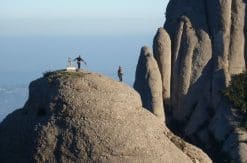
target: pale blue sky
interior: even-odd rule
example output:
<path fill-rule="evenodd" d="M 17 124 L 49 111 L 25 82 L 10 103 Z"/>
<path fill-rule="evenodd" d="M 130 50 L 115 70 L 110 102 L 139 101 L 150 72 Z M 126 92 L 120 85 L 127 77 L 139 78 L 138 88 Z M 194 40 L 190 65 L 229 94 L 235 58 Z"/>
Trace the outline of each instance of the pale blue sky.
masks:
<path fill-rule="evenodd" d="M 164 19 L 165 19 L 164 12 L 167 4 L 167 0 L 126 0 L 122 1 L 114 0 L 0 0 L 0 35 L 8 36 L 11 35 L 31 35 L 35 34 L 44 35 L 61 35 L 59 34 L 68 35 L 90 35 L 92 34 L 97 35 L 110 34 L 113 32 L 119 32 L 125 34 L 140 33 L 138 34 L 146 33 L 163 25 Z"/>
<path fill-rule="evenodd" d="M 86 69 L 106 74 L 112 77 L 116 77 L 115 70 L 119 65 L 123 66 L 125 72 L 125 79 L 129 84 L 133 83 L 135 70 L 140 51 L 141 46 L 146 45 L 152 47 L 152 40 L 158 28 L 162 26 L 165 20 L 165 10 L 168 0 L 124 0 L 120 1 L 116 0 L 0 0 L 0 75 L 6 77 L 0 80 L 0 85 L 3 83 L 27 82 L 41 75 L 44 71 L 64 68 L 68 57 L 75 57 L 80 53 L 88 62 Z"/>
<path fill-rule="evenodd" d="M 132 85 L 134 81 L 135 71 L 141 47 L 145 45 L 152 47 L 152 41 L 157 29 L 162 26 L 165 20 L 165 10 L 168 0 L 0 0 L 0 77 L 0 87 L 6 85 L 12 86 L 18 84 L 28 86 L 29 82 L 41 76 L 44 71 L 54 70 L 66 68 L 68 56 L 74 58 L 80 54 L 87 62 L 87 66 L 82 65 L 83 69 L 104 74 L 118 81 L 116 72 L 120 64 L 123 68 L 124 72 L 124 82 Z M 8 108 L 0 104 L 0 108 L 5 108 L 4 115 L 11 111 L 10 108 L 21 108 L 14 104 Z"/>
<path fill-rule="evenodd" d="M 0 16 L 6 18 L 12 17 L 13 18 L 38 18 L 36 17 L 45 18 L 69 18 L 73 17 L 90 18 L 137 18 L 143 18 L 150 17 L 155 18 L 161 14 L 165 9 L 166 3 L 167 0 L 125 0 L 121 1 L 117 0 L 0 0 Z"/>

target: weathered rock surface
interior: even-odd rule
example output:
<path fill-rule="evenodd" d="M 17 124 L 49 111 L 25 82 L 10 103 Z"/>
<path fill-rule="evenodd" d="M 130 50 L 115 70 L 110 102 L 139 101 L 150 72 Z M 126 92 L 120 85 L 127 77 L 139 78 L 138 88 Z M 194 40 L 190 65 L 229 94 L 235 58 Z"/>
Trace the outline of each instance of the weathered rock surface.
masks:
<path fill-rule="evenodd" d="M 237 162 L 246 162 L 247 160 L 247 134 L 246 130 L 242 129 L 239 127 L 241 122 L 240 123 L 241 116 L 238 115 L 237 110 L 239 109 L 236 109 L 230 104 L 226 102 L 222 102 L 219 106 L 218 110 L 214 117 L 211 121 L 209 125 L 209 129 L 218 143 L 223 144 L 221 148 L 221 152 L 229 154 L 231 158 Z"/>
<path fill-rule="evenodd" d="M 60 72 L 57 74 L 51 74 L 32 82 L 30 86 L 29 98 L 23 109 L 18 110 L 8 116 L 0 125 L 0 162 L 95 162 L 165 162 L 169 163 L 178 162 L 203 162 L 207 163 L 212 161 L 202 151 L 193 146 L 182 141 L 176 141 L 176 146 L 171 140 L 176 138 L 164 125 L 162 121 L 151 113 L 142 107 L 141 101 L 137 92 L 123 84 L 98 74 L 82 72 L 70 73 Z"/>
<path fill-rule="evenodd" d="M 237 127 L 233 125 L 238 120 L 235 118 L 229 118 L 229 115 L 233 116 L 231 104 L 226 103 L 221 93 L 228 85 L 232 75 L 240 73 L 246 70 L 246 46 L 246 36 L 247 16 L 246 1 L 240 0 L 170 0 L 166 13 L 166 21 L 163 28 L 159 29 L 154 39 L 154 54 L 159 66 L 163 82 L 162 89 L 163 91 L 170 87 L 171 88 L 170 99 L 164 98 L 164 103 L 171 100 L 170 107 L 165 110 L 172 110 L 166 116 L 167 123 L 171 129 L 175 130 L 181 135 L 185 137 L 193 143 L 198 145 L 206 150 L 214 157 L 220 157 L 223 152 L 230 157 L 228 161 L 233 160 L 237 162 L 242 162 L 246 161 L 247 153 L 242 152 L 247 148 L 246 141 L 239 143 L 236 138 L 234 141 L 237 144 L 234 149 L 224 145 L 232 134 L 239 135 L 240 132 L 235 132 Z M 143 96 L 145 96 L 145 91 L 136 90 Z M 170 54 L 171 56 L 171 70 L 169 68 Z M 172 41 L 170 46 L 168 37 Z M 171 80 L 169 84 L 164 82 Z M 216 151 L 215 144 L 218 144 Z M 224 160 L 215 160 L 219 162 Z M 162 75 L 169 74 L 169 70 L 171 75 Z M 141 74 L 141 71 L 136 72 Z"/>
<path fill-rule="evenodd" d="M 171 42 L 170 37 L 166 31 L 162 28 L 159 28 L 154 40 L 153 46 L 154 56 L 157 61 L 161 75 L 162 79 L 162 80 L 163 100 L 166 102 L 165 105 L 169 105 L 170 101 L 169 102 L 170 96 L 170 91 L 171 73 Z"/>
<path fill-rule="evenodd" d="M 151 49 L 147 47 L 142 47 L 141 52 L 137 67 L 136 80 L 134 84 L 134 88 L 140 92 L 144 92 L 146 93 L 141 93 L 141 98 L 143 102 L 143 107 L 147 108 L 149 110 L 163 121 L 165 121 L 165 116 L 163 103 L 162 88 L 162 81 L 161 76 L 158 65 L 154 57 Z"/>
<path fill-rule="evenodd" d="M 238 162 L 247 162 L 247 154 L 246 156 L 247 150 L 246 142 L 247 140 L 247 133 L 242 130 L 238 128 L 234 128 L 236 129 L 229 135 L 227 139 L 224 143 L 222 150 L 223 152 L 228 153 L 229 153 L 231 158 L 232 158 Z"/>

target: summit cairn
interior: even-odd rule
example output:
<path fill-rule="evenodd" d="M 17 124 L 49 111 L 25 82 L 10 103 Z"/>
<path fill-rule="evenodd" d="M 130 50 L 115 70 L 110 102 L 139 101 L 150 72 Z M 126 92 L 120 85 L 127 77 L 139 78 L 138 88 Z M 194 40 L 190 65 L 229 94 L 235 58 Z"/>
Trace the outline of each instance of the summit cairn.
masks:
<path fill-rule="evenodd" d="M 66 70 L 69 72 L 73 72 L 76 71 L 76 68 L 77 67 L 73 66 L 71 58 L 69 56 Z"/>

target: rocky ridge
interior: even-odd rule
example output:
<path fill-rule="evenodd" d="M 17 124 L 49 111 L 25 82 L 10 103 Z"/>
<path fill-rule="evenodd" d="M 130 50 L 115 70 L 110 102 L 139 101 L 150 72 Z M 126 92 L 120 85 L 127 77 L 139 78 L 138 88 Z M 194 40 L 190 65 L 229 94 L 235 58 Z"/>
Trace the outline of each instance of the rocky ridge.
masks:
<path fill-rule="evenodd" d="M 165 126 L 163 120 L 157 117 L 142 107 L 141 99 L 137 92 L 126 85 L 96 73 L 82 72 L 70 72 L 58 71 L 48 73 L 43 77 L 32 82 L 29 87 L 29 97 L 24 107 L 10 114 L 0 125 L 0 160 L 3 162 L 76 162 L 80 161 L 85 162 L 177 162 L 198 162 L 207 163 L 211 162 L 207 155 L 197 148 L 185 142 L 171 133 Z"/>

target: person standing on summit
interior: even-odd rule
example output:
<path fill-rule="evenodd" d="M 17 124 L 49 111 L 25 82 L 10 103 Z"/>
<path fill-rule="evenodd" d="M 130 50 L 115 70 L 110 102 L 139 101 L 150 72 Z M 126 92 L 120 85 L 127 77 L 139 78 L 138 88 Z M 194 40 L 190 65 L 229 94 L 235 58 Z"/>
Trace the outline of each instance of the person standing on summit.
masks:
<path fill-rule="evenodd" d="M 82 62 L 86 65 L 88 64 L 82 59 L 80 55 L 78 57 L 73 60 L 76 61 L 77 61 L 78 69 L 79 70 L 81 66 L 81 62 Z"/>
<path fill-rule="evenodd" d="M 117 72 L 118 72 L 119 81 L 122 82 L 123 80 L 122 75 L 123 77 L 123 71 L 121 66 L 120 65 Z"/>

